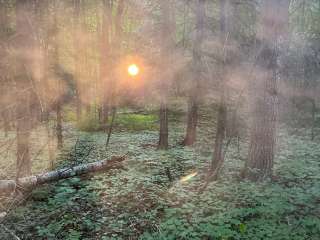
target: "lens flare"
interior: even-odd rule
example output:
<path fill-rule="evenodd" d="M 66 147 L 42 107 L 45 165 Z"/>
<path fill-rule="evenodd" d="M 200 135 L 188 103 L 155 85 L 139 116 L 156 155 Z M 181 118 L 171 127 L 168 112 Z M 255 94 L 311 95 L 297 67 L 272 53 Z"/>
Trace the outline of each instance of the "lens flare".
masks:
<path fill-rule="evenodd" d="M 197 173 L 196 171 L 189 174 L 190 175 L 185 176 L 180 179 L 180 182 L 186 182 L 193 178 L 194 177 L 198 175 L 198 171 Z"/>
<path fill-rule="evenodd" d="M 135 64 L 131 64 L 128 68 L 128 74 L 131 76 L 135 76 L 139 74 L 139 67 Z"/>

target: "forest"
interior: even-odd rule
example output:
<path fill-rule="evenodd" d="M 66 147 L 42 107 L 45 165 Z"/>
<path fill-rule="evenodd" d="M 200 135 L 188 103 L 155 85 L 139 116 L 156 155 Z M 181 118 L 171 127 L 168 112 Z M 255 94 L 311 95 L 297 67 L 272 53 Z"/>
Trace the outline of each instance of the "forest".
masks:
<path fill-rule="evenodd" d="M 0 0 L 0 240 L 239 240 L 320 240 L 320 0 Z"/>

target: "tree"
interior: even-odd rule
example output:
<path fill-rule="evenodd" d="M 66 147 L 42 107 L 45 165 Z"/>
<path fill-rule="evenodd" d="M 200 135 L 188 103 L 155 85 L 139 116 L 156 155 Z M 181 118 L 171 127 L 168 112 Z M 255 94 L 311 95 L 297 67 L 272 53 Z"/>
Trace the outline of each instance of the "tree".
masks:
<path fill-rule="evenodd" d="M 100 73 L 101 95 L 101 105 L 99 110 L 99 114 L 100 122 L 103 123 L 108 119 L 109 108 L 108 103 L 107 88 L 108 88 L 107 84 L 109 77 L 111 76 L 107 74 L 110 72 L 111 58 L 111 51 L 110 38 L 112 27 L 112 5 L 110 1 L 103 0 L 103 4 L 101 34 L 101 41 L 100 45 L 101 49 L 100 56 Z"/>
<path fill-rule="evenodd" d="M 115 156 L 110 159 L 101 161 L 78 165 L 57 170 L 32 176 L 17 178 L 16 181 L 12 180 L 0 180 L 0 195 L 5 194 L 11 193 L 17 190 L 17 186 L 24 190 L 31 190 L 36 187 L 40 185 L 64 179 L 86 174 L 94 172 L 107 171 L 113 169 L 122 169 L 124 168 L 121 163 L 126 160 L 124 156 L 116 157 Z"/>
<path fill-rule="evenodd" d="M 278 50 L 277 46 L 287 27 L 288 21 L 289 0 L 271 0 L 267 1 L 263 1 L 261 6 L 260 21 L 260 27 L 258 32 L 257 47 L 257 59 L 254 78 L 252 78 L 250 91 L 252 115 L 252 120 L 250 132 L 250 138 L 249 155 L 245 167 L 245 175 L 248 179 L 255 180 L 261 180 L 272 175 L 273 166 L 276 143 L 277 107 L 278 89 L 277 85 L 278 79 L 277 68 Z"/>
<path fill-rule="evenodd" d="M 161 95 L 159 117 L 160 123 L 159 138 L 158 149 L 168 149 L 168 108 L 167 101 L 168 89 L 169 89 L 168 85 L 172 77 L 172 71 L 168 68 L 170 68 L 171 58 L 171 52 L 173 46 L 174 40 L 173 33 L 174 35 L 174 25 L 172 8 L 171 4 L 171 0 L 164 0 L 160 2 L 160 7 L 162 20 L 160 33 L 161 32 L 162 43 L 161 46 L 161 53 L 160 62 L 161 60 L 160 68 L 162 68 L 164 73 L 160 76 L 164 79 L 161 79 L 160 94 Z"/>
<path fill-rule="evenodd" d="M 83 47 L 81 43 L 81 31 L 82 27 L 81 18 L 81 0 L 73 0 L 74 8 L 74 41 L 74 52 L 75 50 L 74 59 L 75 57 L 74 68 L 75 68 L 74 73 L 76 80 L 75 92 L 76 96 L 76 106 L 77 120 L 79 121 L 81 118 L 82 110 L 81 89 L 82 88 L 81 83 L 81 51 L 82 51 L 81 47 Z"/>
<path fill-rule="evenodd" d="M 226 101 L 226 80 L 225 76 L 226 74 L 227 56 L 228 54 L 226 45 L 228 44 L 230 36 L 230 32 L 229 27 L 230 24 L 228 20 L 229 17 L 230 5 L 231 4 L 229 0 L 220 0 L 220 39 L 221 45 L 223 49 L 221 67 L 222 71 L 221 78 L 219 86 L 220 100 L 219 99 L 218 110 L 217 123 L 215 140 L 214 147 L 214 153 L 212 159 L 211 170 L 218 172 L 224 160 L 224 156 L 223 147 L 226 131 L 227 110 Z"/>
<path fill-rule="evenodd" d="M 3 87 L 0 88 L 0 117 L 2 118 L 3 124 L 4 134 L 6 138 L 10 129 L 10 112 L 11 110 L 9 106 L 10 105 L 9 98 L 10 87 L 9 74 L 7 62 L 5 59 L 7 59 L 7 53 L 6 49 L 5 44 L 8 40 L 9 34 L 9 28 L 8 7 L 6 2 L 0 2 L 0 56 L 6 56 L 2 58 L 0 62 L 0 68 L 1 74 L 0 83 Z"/>
<path fill-rule="evenodd" d="M 56 99 L 55 109 L 56 111 L 56 125 L 57 145 L 58 149 L 61 149 L 63 146 L 63 136 L 62 129 L 63 131 L 62 124 L 63 120 L 62 111 L 62 85 L 61 81 L 60 76 L 57 76 L 57 91 L 58 95 Z M 59 46 L 58 31 L 59 31 L 58 27 L 58 23 L 57 16 L 59 8 L 58 7 L 58 2 L 55 2 L 54 8 L 54 12 L 53 21 L 54 21 L 53 25 L 54 31 L 53 31 L 55 35 L 53 41 L 53 46 L 54 50 L 53 57 L 53 62 L 54 70 L 56 71 L 58 70 L 59 62 Z"/>
<path fill-rule="evenodd" d="M 31 174 L 30 144 L 29 142 L 31 127 L 31 111 L 30 107 L 31 103 L 31 96 L 32 92 L 30 87 L 32 79 L 33 59 L 31 53 L 34 47 L 34 40 L 32 24 L 33 20 L 33 1 L 23 0 L 16 0 L 16 35 L 14 43 L 17 50 L 16 57 L 16 62 L 15 81 L 17 86 L 16 99 L 16 120 L 17 142 L 17 178 L 24 177 Z"/>
<path fill-rule="evenodd" d="M 199 98 L 200 82 L 202 72 L 201 69 L 202 65 L 201 61 L 201 47 L 204 36 L 205 22 L 206 15 L 205 6 L 205 0 L 198 0 L 196 8 L 196 36 L 194 40 L 193 53 L 193 59 L 192 63 L 193 69 L 193 79 L 191 92 L 188 103 L 187 129 L 185 138 L 183 142 L 184 145 L 189 146 L 194 144 L 196 140 L 196 135 L 198 119 Z"/>

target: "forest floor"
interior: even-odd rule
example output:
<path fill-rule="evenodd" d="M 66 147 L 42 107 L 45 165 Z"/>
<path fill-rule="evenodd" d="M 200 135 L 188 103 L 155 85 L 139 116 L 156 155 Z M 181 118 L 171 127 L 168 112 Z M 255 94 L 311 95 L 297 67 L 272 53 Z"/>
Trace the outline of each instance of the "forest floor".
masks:
<path fill-rule="evenodd" d="M 214 134 L 213 116 L 205 108 L 201 113 L 197 145 L 190 147 L 179 146 L 184 134 L 184 113 L 177 112 L 170 114 L 170 147 L 168 151 L 160 151 L 156 149 L 158 137 L 156 117 L 152 113 L 134 115 L 125 113 L 118 116 L 117 126 L 112 136 L 108 149 L 105 148 L 106 134 L 102 132 L 81 132 L 67 124 L 65 128 L 65 147 L 57 156 L 56 168 L 103 159 L 113 156 L 126 156 L 125 169 L 118 169 L 104 173 L 74 178 L 43 186 L 34 190 L 23 204 L 11 208 L 6 217 L 0 219 L 0 239 L 15 239 L 14 234 L 21 239 L 65 239 L 69 240 L 86 239 L 159 239 L 165 240 L 184 239 L 235 239 L 320 240 L 320 154 L 319 141 L 310 141 L 309 136 L 289 134 L 287 128 L 281 127 L 278 134 L 278 152 L 275 165 L 274 178 L 263 183 L 256 183 L 240 180 L 239 176 L 247 154 L 247 142 L 243 139 L 238 147 L 237 141 L 232 141 L 226 153 L 226 161 L 218 181 L 211 182 L 202 194 L 198 189 L 205 184 L 204 178 L 211 159 Z M 9 172 L 14 170 L 13 153 L 8 150 L 7 157 L 1 156 L 0 166 L 2 170 L 0 174 L 1 178 L 15 176 Z M 49 167 L 47 150 L 43 150 L 35 158 L 33 165 L 33 173 L 41 172 Z M 38 144 L 34 144 L 33 154 L 39 152 L 42 147 Z M 39 136 L 35 135 L 32 141 L 45 143 L 45 140 L 39 141 Z"/>

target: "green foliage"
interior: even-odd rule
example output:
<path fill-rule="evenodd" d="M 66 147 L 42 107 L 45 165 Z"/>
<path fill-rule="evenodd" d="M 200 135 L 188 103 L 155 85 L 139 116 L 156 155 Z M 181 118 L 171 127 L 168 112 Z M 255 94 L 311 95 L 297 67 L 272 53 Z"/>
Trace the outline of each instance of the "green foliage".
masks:
<path fill-rule="evenodd" d="M 63 120 L 66 122 L 70 122 L 74 123 L 78 121 L 77 120 L 76 112 L 74 111 L 75 110 L 70 107 L 72 106 L 65 106 L 64 109 L 63 116 Z"/>
<path fill-rule="evenodd" d="M 107 153 L 104 148 L 105 134 L 97 132 L 92 134 L 81 132 L 77 145 L 72 147 L 74 153 L 62 156 L 69 161 L 64 161 L 63 166 L 85 161 L 95 161 L 99 159 L 121 154 L 127 154 L 126 170 L 115 170 L 83 179 L 77 178 L 61 181 L 48 187 L 44 187 L 34 191 L 26 205 L 18 208 L 10 214 L 6 221 L 6 227 L 25 239 L 137 239 L 146 240 L 189 239 L 240 240 L 263 239 L 286 240 L 318 240 L 320 235 L 319 206 L 320 193 L 319 168 L 320 149 L 317 142 L 310 141 L 308 136 L 291 136 L 286 133 L 285 128 L 281 128 L 278 139 L 281 150 L 276 158 L 274 179 L 264 183 L 255 183 L 239 180 L 237 175 L 243 166 L 243 161 L 248 151 L 246 142 L 242 142 L 239 150 L 233 142 L 227 152 L 224 168 L 218 181 L 210 183 L 203 193 L 199 195 L 198 188 L 204 184 L 205 174 L 211 154 L 211 125 L 208 117 L 202 117 L 200 121 L 199 141 L 193 148 L 177 146 L 172 147 L 167 151 L 159 151 L 153 146 L 158 136 L 156 131 L 130 132 L 123 131 L 114 133 Z M 184 129 L 171 121 L 172 132 L 171 137 L 172 144 L 180 141 Z M 181 178 L 196 170 L 199 174 L 182 183 Z M 171 177 L 168 177 L 168 169 Z"/>
<path fill-rule="evenodd" d="M 94 115 L 93 114 L 89 114 L 87 115 L 83 115 L 79 121 L 77 123 L 77 127 L 80 131 L 91 132 L 95 132 L 103 130 L 103 126 L 100 122 L 98 118 Z"/>
<path fill-rule="evenodd" d="M 121 114 L 117 115 L 114 124 L 116 128 L 116 129 L 121 130 L 134 131 L 151 130 L 155 130 L 158 128 L 157 123 L 158 117 L 155 115 L 145 114 L 127 113 L 123 113 L 125 114 Z M 110 118 L 109 123 L 110 124 L 111 123 L 111 119 Z"/>
<path fill-rule="evenodd" d="M 32 194 L 32 199 L 28 204 L 29 209 L 24 207 L 18 209 L 10 218 L 8 223 L 14 227 L 19 235 L 23 235 L 25 239 L 66 239 L 70 240 L 85 239 L 101 229 L 102 223 L 96 221 L 95 219 L 101 215 L 100 207 L 96 203 L 97 198 L 96 194 L 85 190 L 87 185 L 87 182 L 78 178 L 74 178 L 68 180 L 62 181 L 50 187 L 45 187 L 38 190 Z M 21 221 L 23 219 L 27 225 L 15 226 L 15 221 Z M 35 197 L 38 196 L 41 191 L 41 198 Z"/>

